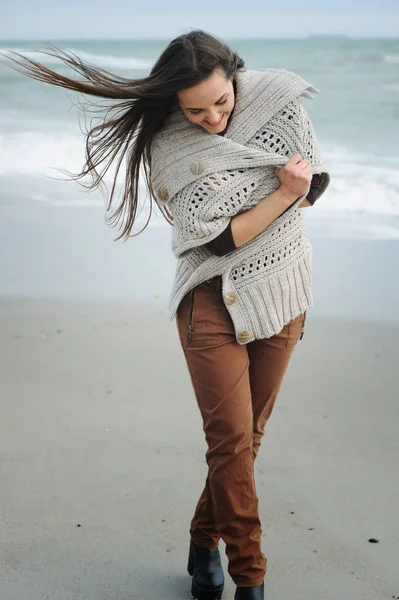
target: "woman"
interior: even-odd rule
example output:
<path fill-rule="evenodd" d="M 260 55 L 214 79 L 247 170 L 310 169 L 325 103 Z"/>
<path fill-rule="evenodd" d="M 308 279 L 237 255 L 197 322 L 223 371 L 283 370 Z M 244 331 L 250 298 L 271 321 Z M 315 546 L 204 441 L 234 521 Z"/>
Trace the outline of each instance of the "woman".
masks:
<path fill-rule="evenodd" d="M 220 537 L 225 542 L 229 573 L 236 585 L 235 600 L 259 600 L 264 598 L 264 580 L 267 562 L 261 548 L 261 528 L 254 477 L 254 461 L 292 353 L 303 333 L 307 309 L 312 305 L 311 284 L 311 247 L 305 236 L 302 209 L 311 205 L 324 193 L 330 178 L 322 163 L 314 131 L 300 97 L 319 91 L 294 73 L 276 69 L 257 71 L 246 69 L 240 56 L 217 38 L 199 29 L 172 39 L 146 78 L 129 80 L 83 63 L 77 56 L 54 48 L 46 53 L 58 57 L 84 77 L 78 81 L 53 72 L 41 64 L 14 53 L 12 60 L 20 72 L 45 82 L 102 98 L 124 100 L 108 106 L 104 120 L 87 134 L 85 166 L 77 178 L 94 173 L 92 188 L 102 183 L 96 168 L 105 162 L 103 174 L 118 155 L 117 179 L 122 157 L 128 158 L 123 200 L 115 207 L 112 190 L 107 210 L 113 209 L 110 221 L 121 225 L 120 237 L 131 237 L 137 208 L 139 170 L 142 162 L 150 194 L 173 229 L 172 249 L 178 260 L 170 301 L 170 319 L 176 318 L 178 333 L 202 418 L 207 445 L 208 475 L 191 523 L 188 569 L 192 577 L 191 594 L 199 600 L 221 598 L 225 581 L 218 548 Z"/>

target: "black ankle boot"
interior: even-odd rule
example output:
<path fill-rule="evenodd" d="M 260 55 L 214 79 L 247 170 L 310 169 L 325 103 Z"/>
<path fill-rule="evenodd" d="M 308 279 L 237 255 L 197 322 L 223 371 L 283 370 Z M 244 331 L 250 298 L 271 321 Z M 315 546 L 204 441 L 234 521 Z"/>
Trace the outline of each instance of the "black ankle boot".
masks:
<path fill-rule="evenodd" d="M 237 587 L 235 595 L 233 600 L 264 600 L 264 584 L 262 581 L 262 584 L 258 586 L 245 588 L 241 587 Z"/>
<path fill-rule="evenodd" d="M 192 578 L 192 584 L 191 593 L 193 597 L 198 600 L 217 600 L 221 598 L 224 586 L 224 576 L 218 548 L 210 549 L 200 547 L 191 540 L 190 543 L 188 565 L 187 569 Z"/>

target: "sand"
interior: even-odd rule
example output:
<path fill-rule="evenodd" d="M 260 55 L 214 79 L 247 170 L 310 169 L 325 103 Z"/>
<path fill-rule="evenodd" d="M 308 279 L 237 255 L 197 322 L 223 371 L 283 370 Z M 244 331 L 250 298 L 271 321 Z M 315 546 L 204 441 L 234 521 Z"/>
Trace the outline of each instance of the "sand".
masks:
<path fill-rule="evenodd" d="M 205 446 L 200 418 L 174 324 L 168 321 L 165 308 L 131 303 L 6 299 L 0 301 L 0 502 L 1 518 L 0 541 L 1 600 L 149 600 L 189 598 L 190 579 L 186 571 L 189 522 L 206 475 Z M 266 432 L 255 469 L 263 530 L 263 549 L 268 559 L 265 597 L 275 600 L 333 600 L 340 599 L 373 600 L 399 597 L 398 557 L 398 409 L 399 389 L 397 344 L 399 329 L 396 325 L 321 318 L 309 312 L 304 339 L 298 344 Z M 234 586 L 226 572 L 225 600 L 233 599 Z"/>

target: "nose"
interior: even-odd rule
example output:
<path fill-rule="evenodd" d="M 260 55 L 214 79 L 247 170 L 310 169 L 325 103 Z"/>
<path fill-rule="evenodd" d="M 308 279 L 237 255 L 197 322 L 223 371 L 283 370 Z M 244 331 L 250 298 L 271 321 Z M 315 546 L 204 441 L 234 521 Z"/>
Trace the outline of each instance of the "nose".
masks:
<path fill-rule="evenodd" d="M 207 117 L 207 121 L 212 124 L 219 122 L 221 118 L 222 114 L 223 113 L 219 113 L 216 109 L 214 109 L 210 111 Z"/>

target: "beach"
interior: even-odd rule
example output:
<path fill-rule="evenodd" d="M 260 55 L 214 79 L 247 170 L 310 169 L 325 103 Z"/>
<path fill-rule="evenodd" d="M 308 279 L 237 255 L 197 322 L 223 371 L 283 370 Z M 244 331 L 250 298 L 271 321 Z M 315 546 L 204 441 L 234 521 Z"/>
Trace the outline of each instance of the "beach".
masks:
<path fill-rule="evenodd" d="M 189 598 L 190 579 L 186 571 L 189 523 L 206 475 L 205 448 L 201 422 L 174 324 L 166 319 L 164 309 L 129 303 L 21 300 L 0 302 L 1 404 L 1 527 L 2 600 L 55 598 L 62 600 Z M 256 478 L 263 532 L 263 549 L 268 559 L 265 597 L 334 600 L 340 597 L 373 600 L 398 596 L 396 547 L 398 542 L 397 525 L 398 454 L 397 413 L 399 382 L 397 375 L 397 350 L 398 326 L 309 317 L 304 338 L 299 342 L 268 425 L 256 466 Z M 227 575 L 225 598 L 233 598 L 234 586 Z M 226 560 L 221 542 L 224 568 Z"/>

